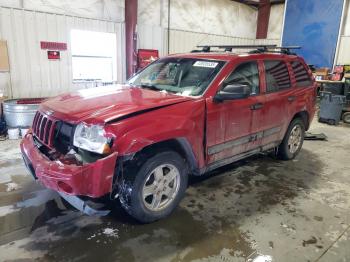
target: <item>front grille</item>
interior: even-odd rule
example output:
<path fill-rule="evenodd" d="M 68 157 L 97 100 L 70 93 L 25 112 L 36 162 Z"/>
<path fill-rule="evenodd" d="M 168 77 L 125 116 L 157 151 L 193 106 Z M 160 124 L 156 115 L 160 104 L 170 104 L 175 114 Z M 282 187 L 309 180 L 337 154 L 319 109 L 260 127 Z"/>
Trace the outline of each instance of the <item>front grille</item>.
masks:
<path fill-rule="evenodd" d="M 54 134 L 55 127 L 57 121 L 49 118 L 48 116 L 38 111 L 34 117 L 32 129 L 35 136 L 40 142 L 49 147 L 52 147 L 53 142 L 52 142 Z"/>

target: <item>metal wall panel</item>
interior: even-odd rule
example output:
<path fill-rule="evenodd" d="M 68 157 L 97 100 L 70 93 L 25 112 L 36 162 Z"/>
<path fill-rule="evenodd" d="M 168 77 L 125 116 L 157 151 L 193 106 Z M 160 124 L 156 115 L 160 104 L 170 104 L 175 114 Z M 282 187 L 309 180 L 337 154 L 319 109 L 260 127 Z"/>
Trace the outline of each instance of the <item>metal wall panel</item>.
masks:
<path fill-rule="evenodd" d="M 216 44 L 225 45 L 247 45 L 270 44 L 275 44 L 280 45 L 280 39 L 256 39 L 236 37 L 221 35 L 202 33 L 193 32 L 180 30 L 170 30 L 170 53 L 179 53 L 188 52 L 196 48 L 197 45 Z M 236 50 L 240 52 L 245 50 Z"/>
<path fill-rule="evenodd" d="M 349 65 L 350 63 L 350 35 L 347 36 L 343 35 L 345 36 L 341 36 L 340 40 L 339 51 L 337 62 L 337 64 L 342 65 Z"/>
<path fill-rule="evenodd" d="M 344 12 L 344 17 L 343 22 L 340 39 L 339 40 L 339 49 L 338 51 L 336 64 L 344 65 L 349 65 L 350 63 L 350 11 L 350 0 L 344 0 L 346 1 L 344 7 L 345 7 Z"/>
<path fill-rule="evenodd" d="M 0 39 L 7 40 L 8 44 L 11 73 L 11 80 L 10 87 L 7 93 L 10 97 L 18 98 L 27 97 L 38 97 L 53 96 L 65 92 L 77 89 L 77 86 L 72 83 L 72 67 L 70 45 L 70 33 L 71 29 L 77 29 L 104 32 L 115 33 L 117 38 L 117 57 L 118 61 L 117 80 L 121 83 L 124 79 L 123 75 L 125 63 L 123 56 L 124 45 L 123 41 L 124 37 L 124 24 L 107 21 L 75 17 L 48 13 L 0 7 Z M 47 50 L 40 50 L 40 41 L 66 42 L 68 46 L 68 51 L 61 51 L 61 59 L 58 61 L 51 61 L 47 59 Z"/>

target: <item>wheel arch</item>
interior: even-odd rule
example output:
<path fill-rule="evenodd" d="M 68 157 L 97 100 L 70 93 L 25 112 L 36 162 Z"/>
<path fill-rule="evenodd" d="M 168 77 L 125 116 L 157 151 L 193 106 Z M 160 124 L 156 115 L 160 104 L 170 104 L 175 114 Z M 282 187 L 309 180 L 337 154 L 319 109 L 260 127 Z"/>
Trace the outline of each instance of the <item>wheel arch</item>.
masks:
<path fill-rule="evenodd" d="M 306 111 L 301 111 L 297 113 L 293 116 L 293 117 L 290 122 L 291 122 L 295 119 L 299 118 L 303 121 L 305 128 L 306 132 L 309 129 L 310 125 L 309 113 Z"/>
<path fill-rule="evenodd" d="M 197 174 L 199 174 L 199 169 L 198 162 L 196 158 L 192 148 L 190 144 L 186 138 L 181 137 L 179 138 L 170 139 L 154 143 L 146 146 L 139 151 L 140 152 L 135 153 L 135 158 L 139 154 L 143 154 L 150 155 L 154 154 L 154 152 L 162 150 L 166 150 L 168 149 L 174 151 L 184 158 L 188 166 L 190 173 Z"/>

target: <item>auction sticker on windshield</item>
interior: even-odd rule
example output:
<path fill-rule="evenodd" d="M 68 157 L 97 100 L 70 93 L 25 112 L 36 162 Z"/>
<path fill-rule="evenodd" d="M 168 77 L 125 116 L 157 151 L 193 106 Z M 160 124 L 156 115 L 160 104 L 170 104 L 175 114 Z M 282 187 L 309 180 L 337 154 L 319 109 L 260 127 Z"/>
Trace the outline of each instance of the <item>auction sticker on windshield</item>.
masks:
<path fill-rule="evenodd" d="M 217 62 L 201 61 L 197 61 L 192 65 L 195 67 L 202 67 L 211 68 L 215 68 L 218 64 Z"/>

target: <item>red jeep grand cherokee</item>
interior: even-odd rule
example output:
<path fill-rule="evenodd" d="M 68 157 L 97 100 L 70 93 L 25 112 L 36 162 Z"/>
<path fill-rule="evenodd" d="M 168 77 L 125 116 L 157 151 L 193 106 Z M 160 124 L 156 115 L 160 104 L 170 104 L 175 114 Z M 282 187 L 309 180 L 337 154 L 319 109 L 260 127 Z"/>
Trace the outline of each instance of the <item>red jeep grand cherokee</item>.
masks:
<path fill-rule="evenodd" d="M 302 58 L 290 53 L 288 49 L 263 46 L 244 54 L 236 54 L 229 52 L 211 52 L 208 46 L 200 52 L 172 55 L 158 60 L 131 78 L 126 85 L 101 87 L 58 96 L 43 103 L 35 117 L 31 131 L 25 136 L 21 144 L 24 161 L 34 177 L 39 180 L 47 187 L 57 191 L 63 196 L 71 196 L 75 199 L 99 198 L 108 194 L 113 199 L 119 198 L 122 205 L 129 214 L 142 222 L 151 222 L 169 215 L 179 203 L 185 192 L 189 174 L 200 175 L 211 170 L 263 151 L 275 148 L 279 157 L 286 160 L 295 158 L 303 144 L 304 134 L 314 116 L 316 86 L 310 70 Z M 229 51 L 234 47 L 225 47 Z"/>

